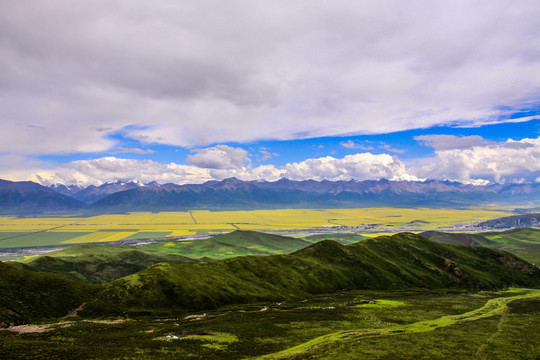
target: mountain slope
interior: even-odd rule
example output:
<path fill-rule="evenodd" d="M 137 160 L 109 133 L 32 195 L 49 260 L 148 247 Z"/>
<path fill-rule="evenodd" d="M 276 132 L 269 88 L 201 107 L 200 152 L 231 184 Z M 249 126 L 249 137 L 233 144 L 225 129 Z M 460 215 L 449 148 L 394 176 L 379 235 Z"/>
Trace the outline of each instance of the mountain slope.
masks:
<path fill-rule="evenodd" d="M 38 273 L 16 269 L 0 261 L 0 327 L 6 327 L 11 324 L 21 324 L 38 321 L 42 319 L 53 318 L 64 316 L 71 310 L 79 306 L 82 302 L 95 295 L 98 289 L 96 286 L 77 283 L 52 274 Z"/>
<path fill-rule="evenodd" d="M 524 228 L 527 227 L 540 227 L 540 213 L 534 213 L 532 214 L 518 215 L 499 218 L 479 223 L 477 226 L 481 228 L 492 229 Z"/>
<path fill-rule="evenodd" d="M 389 237 L 380 237 L 345 246 L 330 240 L 323 241 L 288 255 L 248 256 L 208 263 L 190 265 L 176 264 L 159 264 L 142 271 L 107 284 L 103 293 L 85 309 L 87 314 L 118 313 L 145 311 L 168 308 L 191 310 L 210 308 L 225 304 L 288 299 L 302 297 L 312 294 L 336 292 L 341 289 L 383 289 L 436 288 L 492 289 L 507 286 L 540 286 L 540 270 L 508 253 L 486 248 L 439 244 L 413 234 L 403 233 Z"/>
<path fill-rule="evenodd" d="M 237 230 L 230 233 L 200 240 L 190 241 L 160 242 L 144 245 L 143 248 L 173 253 L 195 258 L 208 257 L 214 259 L 222 259 L 247 255 L 264 255 L 289 253 L 311 245 L 311 242 L 296 238 L 252 231 L 247 231 Z"/>
<path fill-rule="evenodd" d="M 51 189 L 32 182 L 13 182 L 4 180 L 0 180 L 0 214 L 33 213 L 48 211 L 63 211 L 80 209 L 85 204 L 68 196 L 58 193 Z"/>
<path fill-rule="evenodd" d="M 510 252 L 522 258 L 535 264 L 540 264 L 540 229 L 528 228 L 518 228 L 501 232 L 494 231 L 471 234 L 463 233 L 447 233 L 435 231 L 422 232 L 420 235 L 434 241 L 449 244 L 461 244 L 473 246 L 484 246 L 498 249 Z"/>
<path fill-rule="evenodd" d="M 20 263 L 10 263 L 12 266 L 36 272 L 44 272 L 56 274 L 72 280 L 93 283 L 105 283 L 124 276 L 135 273 L 152 265 L 163 262 L 174 263 L 196 263 L 198 260 L 175 254 L 163 253 L 131 246 L 101 245 L 78 245 L 43 255 L 36 258 L 31 258 Z"/>

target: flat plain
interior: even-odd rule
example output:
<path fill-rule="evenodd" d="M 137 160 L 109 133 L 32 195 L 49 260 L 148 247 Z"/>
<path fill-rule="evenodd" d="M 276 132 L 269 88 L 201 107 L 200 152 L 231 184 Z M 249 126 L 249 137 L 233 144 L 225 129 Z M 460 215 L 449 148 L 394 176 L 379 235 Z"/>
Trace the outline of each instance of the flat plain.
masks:
<path fill-rule="evenodd" d="M 240 229 L 247 230 L 290 232 L 309 229 L 328 230 L 339 228 L 348 228 L 372 236 L 403 231 L 418 231 L 448 228 L 458 224 L 483 221 L 512 214 L 510 207 L 480 207 L 460 209 L 420 208 L 381 208 L 339 209 L 300 209 L 237 211 L 209 211 L 163 212 L 156 213 L 144 212 L 90 216 L 56 216 L 24 217 L 4 216 L 0 217 L 0 248 L 25 247 L 141 239 L 148 238 L 216 234 Z"/>

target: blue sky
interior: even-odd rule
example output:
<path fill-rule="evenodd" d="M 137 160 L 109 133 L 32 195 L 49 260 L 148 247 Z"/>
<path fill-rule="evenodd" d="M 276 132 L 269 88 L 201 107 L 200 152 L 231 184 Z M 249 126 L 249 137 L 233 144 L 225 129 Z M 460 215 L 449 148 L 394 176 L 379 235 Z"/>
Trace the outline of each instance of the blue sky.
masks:
<path fill-rule="evenodd" d="M 411 4 L 396 0 L 355 2 L 310 1 L 261 3 L 241 0 L 196 2 L 163 1 L 153 5 L 145 1 L 80 1 L 76 6 L 66 0 L 39 2 L 26 0 L 0 2 L 0 179 L 87 185 L 119 180 L 197 183 L 234 176 L 247 180 L 307 179 L 358 180 L 386 178 L 396 180 L 449 179 L 474 184 L 540 182 L 540 3 L 499 0 L 487 2 L 422 1 Z"/>
<path fill-rule="evenodd" d="M 417 129 L 385 134 L 325 137 L 290 140 L 266 140 L 242 143 L 232 142 L 222 143 L 229 146 L 242 148 L 249 152 L 251 160 L 254 164 L 272 164 L 276 166 L 282 166 L 292 162 L 300 162 L 309 158 L 330 156 L 339 158 L 360 152 L 369 152 L 375 154 L 382 154 L 389 153 L 397 155 L 401 160 L 416 159 L 434 155 L 434 149 L 415 139 L 416 136 L 438 134 L 451 135 L 459 137 L 476 135 L 493 142 L 503 142 L 509 139 L 519 140 L 530 137 L 537 138 L 540 134 L 540 111 L 537 111 L 538 119 L 525 122 L 513 123 L 502 123 L 477 127 L 459 127 L 441 126 L 424 129 Z M 89 160 L 112 155 L 117 158 L 143 160 L 150 159 L 157 162 L 166 163 L 174 162 L 181 163 L 186 163 L 186 157 L 193 153 L 193 149 L 167 145 L 155 144 L 145 144 L 133 139 L 127 138 L 118 133 L 108 137 L 116 142 L 115 150 L 93 153 L 73 153 L 62 155 L 40 155 L 37 159 L 54 164 L 68 163 L 78 160 Z M 138 149 L 150 152 L 139 154 L 130 152 L 122 153 L 120 148 L 129 149 Z M 359 147 L 353 148 L 343 146 L 350 141 Z M 268 151 L 271 157 L 266 159 L 261 149 Z M 527 116 L 536 114 L 527 112 Z"/>

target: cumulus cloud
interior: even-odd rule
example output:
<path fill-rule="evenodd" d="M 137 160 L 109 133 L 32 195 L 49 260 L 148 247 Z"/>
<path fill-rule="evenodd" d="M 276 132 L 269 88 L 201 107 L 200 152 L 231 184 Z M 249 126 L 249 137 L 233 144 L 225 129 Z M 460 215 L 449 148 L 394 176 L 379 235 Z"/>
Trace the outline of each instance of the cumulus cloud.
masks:
<path fill-rule="evenodd" d="M 330 180 L 343 180 L 358 179 L 360 180 L 385 178 L 390 179 L 408 174 L 404 164 L 396 157 L 386 154 L 375 155 L 370 153 L 359 153 L 352 155 L 348 155 L 341 159 L 337 159 L 329 156 L 315 159 L 310 159 L 297 163 L 289 163 L 284 168 L 285 177 L 295 180 L 303 180 L 310 179 L 321 180 L 325 179 Z"/>
<path fill-rule="evenodd" d="M 510 112 L 536 104 L 540 83 L 540 1 L 443 2 L 421 1 L 413 4 L 399 0 L 350 2 L 307 1 L 262 3 L 232 0 L 195 2 L 133 0 L 129 2 L 104 0 L 80 1 L 57 0 L 42 2 L 21 0 L 0 2 L 0 151 L 24 154 L 110 151 L 117 145 L 110 135 L 120 131 L 141 142 L 196 147 L 232 141 L 243 142 L 261 139 L 291 139 L 335 135 L 384 133 L 443 124 L 476 125 L 510 120 Z"/>
<path fill-rule="evenodd" d="M 208 170 L 193 166 L 181 165 L 173 163 L 165 164 L 160 163 L 149 160 L 144 160 L 122 159 L 114 157 L 104 157 L 99 159 L 89 160 L 79 160 L 67 164 L 59 165 L 57 169 L 51 170 L 44 170 L 34 173 L 29 179 L 45 185 L 60 183 L 68 185 L 75 184 L 80 186 L 99 185 L 109 181 L 125 181 L 138 180 L 145 183 L 156 181 L 159 183 L 176 183 L 180 184 L 189 183 L 201 183 L 212 179 Z"/>
<path fill-rule="evenodd" d="M 196 153 L 187 157 L 187 162 L 198 167 L 213 169 L 235 169 L 242 168 L 245 163 L 249 161 L 248 152 L 241 148 L 237 148 L 224 145 L 217 145 L 217 146 L 201 149 L 192 150 Z"/>
<path fill-rule="evenodd" d="M 30 179 L 46 185 L 55 183 L 74 184 L 85 186 L 119 180 L 123 181 L 138 180 L 144 182 L 156 181 L 160 183 L 172 182 L 177 184 L 194 183 L 199 183 L 210 180 L 220 180 L 231 177 L 235 177 L 245 180 L 260 180 L 273 181 L 283 178 L 298 180 L 314 179 L 321 180 L 325 179 L 334 181 L 356 179 L 360 180 L 385 178 L 397 180 L 417 180 L 415 176 L 408 173 L 403 162 L 393 156 L 386 154 L 375 155 L 370 153 L 360 153 L 339 158 L 327 157 L 312 159 L 307 159 L 301 162 L 290 163 L 278 168 L 272 165 L 261 165 L 257 167 L 246 166 L 226 168 L 206 168 L 172 163 L 164 164 L 148 160 L 121 159 L 113 157 L 108 157 L 92 160 L 80 160 L 65 164 L 56 169 L 39 171 L 32 175 Z"/>
<path fill-rule="evenodd" d="M 443 141 L 441 150 L 435 150 L 435 156 L 421 161 L 422 165 L 414 171 L 417 175 L 437 179 L 452 179 L 464 182 L 473 182 L 480 179 L 501 183 L 508 182 L 533 181 L 540 173 L 540 138 L 532 139 L 527 138 L 517 141 L 511 139 L 505 142 L 493 142 L 473 141 L 481 145 L 455 146 L 449 147 L 450 143 Z"/>

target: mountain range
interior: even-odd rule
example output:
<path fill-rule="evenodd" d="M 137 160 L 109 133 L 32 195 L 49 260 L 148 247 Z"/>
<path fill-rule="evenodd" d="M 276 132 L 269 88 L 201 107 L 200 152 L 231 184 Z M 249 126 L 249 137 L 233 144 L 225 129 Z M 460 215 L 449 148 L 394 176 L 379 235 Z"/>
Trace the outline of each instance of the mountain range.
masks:
<path fill-rule="evenodd" d="M 379 180 L 319 181 L 312 180 L 298 181 L 283 179 L 274 182 L 260 181 L 244 181 L 234 178 L 219 181 L 211 181 L 201 184 L 159 184 L 155 182 L 144 184 L 137 182 L 115 182 L 83 188 L 75 186 L 55 185 L 48 188 L 32 182 L 13 182 L 2 180 L 0 184 L 0 212 L 5 213 L 15 213 L 61 211 L 81 209 L 98 212 L 154 211 L 206 209 L 223 210 L 267 208 L 302 208 L 376 206 L 465 206 L 489 203 L 536 204 L 540 201 L 540 183 L 528 184 L 492 184 L 480 186 L 448 181 L 391 181 L 383 179 Z"/>

